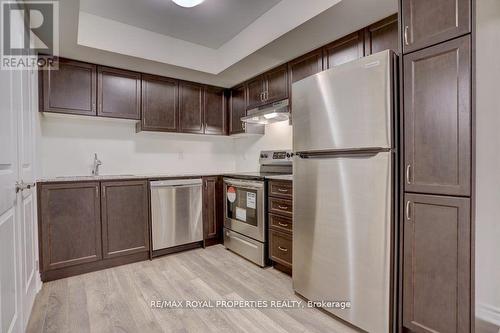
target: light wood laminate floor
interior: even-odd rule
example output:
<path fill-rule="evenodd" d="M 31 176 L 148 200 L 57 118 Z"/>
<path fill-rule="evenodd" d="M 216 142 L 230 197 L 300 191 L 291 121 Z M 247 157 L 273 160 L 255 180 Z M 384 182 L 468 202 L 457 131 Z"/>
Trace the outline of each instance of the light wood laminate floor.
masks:
<path fill-rule="evenodd" d="M 158 258 L 152 261 L 141 262 L 45 283 L 36 299 L 28 326 L 27 332 L 211 332 L 336 332 L 343 333 L 355 331 L 317 309 L 309 308 L 300 309 L 294 308 L 200 309 L 159 309 L 151 307 L 151 300 L 219 300 L 223 299 L 240 300 L 302 300 L 293 293 L 291 277 L 271 268 L 263 269 L 226 250 L 222 245 L 203 248 Z"/>

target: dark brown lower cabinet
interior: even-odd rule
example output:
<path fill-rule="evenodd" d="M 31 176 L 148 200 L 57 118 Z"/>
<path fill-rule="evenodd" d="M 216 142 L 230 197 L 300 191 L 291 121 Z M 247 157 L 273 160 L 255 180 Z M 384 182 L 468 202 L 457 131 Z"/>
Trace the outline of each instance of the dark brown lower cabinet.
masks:
<path fill-rule="evenodd" d="M 288 274 L 292 275 L 292 267 L 293 229 L 293 222 L 292 201 L 293 185 L 292 181 L 272 180 L 268 182 L 268 204 L 269 248 L 269 257 L 273 263 L 273 267 Z"/>
<path fill-rule="evenodd" d="M 203 226 L 204 242 L 205 246 L 208 246 L 220 243 L 222 239 L 223 209 L 222 206 L 223 203 L 222 198 L 222 183 L 219 177 L 213 176 L 215 177 L 203 177 Z"/>
<path fill-rule="evenodd" d="M 413 194 L 405 194 L 406 212 L 404 220 L 403 312 L 403 325 L 409 332 L 448 333 L 454 332 L 461 333 L 470 332 L 470 321 L 471 301 L 470 297 L 471 279 L 471 238 L 470 199 L 466 198 Z"/>
<path fill-rule="evenodd" d="M 271 260 L 286 267 L 291 269 L 292 265 L 292 252 L 293 236 L 289 233 L 278 231 L 272 228 L 269 232 L 269 238 L 270 256 Z"/>
<path fill-rule="evenodd" d="M 38 183 L 40 245 L 40 269 L 42 281 L 48 281 L 128 263 L 149 259 L 149 210 L 148 187 L 146 181 L 124 181 L 52 183 Z"/>
<path fill-rule="evenodd" d="M 101 243 L 101 228 L 99 182 L 86 182 L 84 183 L 68 183 L 44 185 L 39 187 L 39 218 L 41 222 L 39 226 L 40 234 L 40 270 L 43 272 L 82 264 L 97 261 L 102 258 Z"/>
<path fill-rule="evenodd" d="M 103 256 L 105 258 L 110 258 L 140 252 L 149 252 L 149 237 L 148 222 L 149 218 L 148 189 L 147 181 L 140 180 L 138 181 L 109 181 L 101 183 L 101 205 Z"/>

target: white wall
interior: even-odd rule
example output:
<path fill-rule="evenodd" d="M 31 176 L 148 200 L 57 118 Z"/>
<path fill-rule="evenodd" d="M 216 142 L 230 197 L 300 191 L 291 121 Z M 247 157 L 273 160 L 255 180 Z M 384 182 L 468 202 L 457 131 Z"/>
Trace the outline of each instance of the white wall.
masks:
<path fill-rule="evenodd" d="M 500 326 L 500 223 L 499 219 L 500 181 L 500 87 L 499 83 L 500 73 L 500 65 L 498 58 L 500 51 L 500 2 L 496 0 L 477 0 L 476 4 L 477 8 L 477 57 L 476 66 L 477 72 L 476 133 L 476 167 L 476 189 L 477 193 L 476 202 L 476 316 Z M 477 327 L 477 333 L 487 332 Z"/>
<path fill-rule="evenodd" d="M 233 139 L 228 137 L 162 133 L 151 133 L 147 132 L 135 133 L 135 121 L 126 120 L 45 114 L 41 116 L 40 151 L 40 165 L 42 177 L 47 177 L 73 175 L 90 175 L 95 152 L 103 163 L 100 169 L 100 174 L 147 174 L 194 173 L 201 172 L 205 173 L 233 171 L 235 167 Z"/>
<path fill-rule="evenodd" d="M 83 175 L 90 175 L 93 161 L 93 154 L 97 153 L 103 164 L 100 169 L 100 174 L 172 174 L 195 173 L 220 173 L 238 171 L 257 171 L 259 167 L 258 161 L 260 149 L 291 149 L 291 128 L 286 121 L 266 126 L 266 135 L 237 138 L 232 137 L 145 132 L 135 133 L 135 121 L 126 120 L 52 114 L 40 115 L 38 137 L 39 169 L 38 176 L 49 177 Z"/>
<path fill-rule="evenodd" d="M 254 137 L 243 137 L 235 140 L 235 159 L 236 163 L 235 167 L 237 171 L 256 171 L 259 167 L 258 158 L 260 150 L 269 150 L 292 149 L 292 128 L 287 121 L 266 125 L 266 135 Z"/>

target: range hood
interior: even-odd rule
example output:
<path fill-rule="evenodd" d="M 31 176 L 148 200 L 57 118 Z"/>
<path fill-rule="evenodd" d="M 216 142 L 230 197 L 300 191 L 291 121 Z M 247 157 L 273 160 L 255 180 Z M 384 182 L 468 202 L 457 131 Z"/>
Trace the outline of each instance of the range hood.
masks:
<path fill-rule="evenodd" d="M 241 118 L 241 121 L 246 123 L 261 124 L 268 124 L 283 121 L 289 120 L 290 116 L 289 107 L 289 98 L 281 101 L 276 102 L 253 109 L 247 111 L 247 116 Z"/>

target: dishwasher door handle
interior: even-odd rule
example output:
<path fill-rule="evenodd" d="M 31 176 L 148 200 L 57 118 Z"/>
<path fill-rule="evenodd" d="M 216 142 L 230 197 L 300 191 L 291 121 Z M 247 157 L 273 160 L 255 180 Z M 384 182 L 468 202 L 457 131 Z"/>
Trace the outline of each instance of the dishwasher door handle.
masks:
<path fill-rule="evenodd" d="M 200 186 L 202 185 L 202 181 L 199 177 L 198 179 L 179 179 L 173 180 L 155 181 L 151 181 L 150 184 L 151 187 L 167 187 L 188 186 Z"/>
<path fill-rule="evenodd" d="M 151 188 L 169 188 L 174 189 L 191 188 L 199 187 L 202 185 L 200 184 L 193 184 L 191 185 L 151 185 Z"/>

